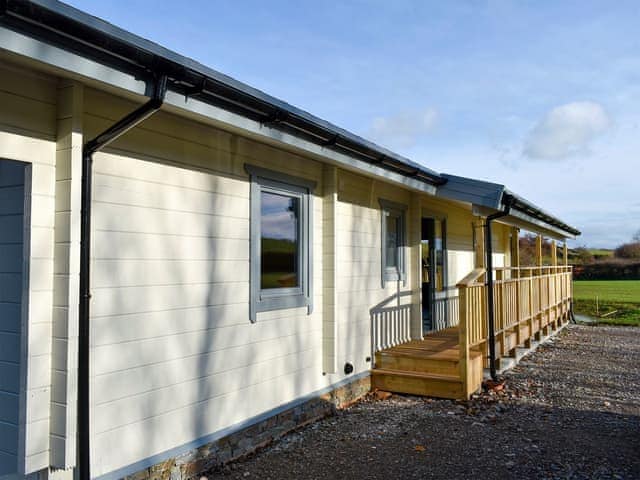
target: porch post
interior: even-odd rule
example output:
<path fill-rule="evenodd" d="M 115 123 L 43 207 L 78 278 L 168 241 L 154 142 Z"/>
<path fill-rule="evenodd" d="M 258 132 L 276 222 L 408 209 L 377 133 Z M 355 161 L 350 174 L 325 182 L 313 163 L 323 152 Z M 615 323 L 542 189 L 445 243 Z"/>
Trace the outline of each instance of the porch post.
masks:
<path fill-rule="evenodd" d="M 566 241 L 564 241 L 563 244 L 563 264 L 564 266 L 568 266 L 568 249 Z"/>
<path fill-rule="evenodd" d="M 551 245 L 551 263 L 554 267 L 558 265 L 557 258 L 557 245 L 555 240 L 552 240 Z M 556 273 L 555 271 L 552 273 Z"/>
<path fill-rule="evenodd" d="M 412 293 L 411 334 L 412 339 L 420 340 L 423 336 L 422 311 L 422 274 L 421 243 L 422 231 L 421 194 L 413 192 L 410 199 L 409 218 L 409 233 L 410 259 L 410 285 Z"/>
<path fill-rule="evenodd" d="M 475 243 L 474 247 L 475 255 L 475 268 L 485 268 L 486 262 L 485 240 L 484 225 L 484 221 L 481 217 L 477 217 L 477 219 L 472 225 L 473 230 L 474 234 Z"/>
<path fill-rule="evenodd" d="M 337 278 L 337 256 L 338 180 L 338 169 L 334 166 L 323 164 L 323 194 L 322 198 L 323 216 L 323 281 L 324 285 L 323 294 L 322 349 L 323 355 L 323 372 L 328 373 L 335 373 L 337 369 L 337 295 L 338 291 Z"/>
<path fill-rule="evenodd" d="M 519 228 L 515 227 L 511 227 L 511 267 L 520 268 L 520 260 L 519 237 Z M 515 274 L 518 274 L 517 269 Z"/>
<path fill-rule="evenodd" d="M 538 267 L 542 267 L 543 263 L 542 250 L 542 236 L 543 235 L 539 234 L 536 237 L 536 266 Z M 539 270 L 538 274 L 540 274 L 542 270 Z"/>

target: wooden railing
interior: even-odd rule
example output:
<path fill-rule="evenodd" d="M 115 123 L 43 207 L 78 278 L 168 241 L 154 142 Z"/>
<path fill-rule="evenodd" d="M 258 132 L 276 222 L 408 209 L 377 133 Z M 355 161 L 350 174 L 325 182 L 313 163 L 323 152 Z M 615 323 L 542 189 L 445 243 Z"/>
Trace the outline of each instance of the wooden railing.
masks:
<path fill-rule="evenodd" d="M 432 332 L 457 326 L 459 321 L 459 298 L 456 289 L 450 289 L 445 294 L 445 296 L 434 298 L 433 303 L 431 326 L 431 330 Z"/>
<path fill-rule="evenodd" d="M 406 292 L 400 292 L 392 296 L 370 309 L 372 353 L 389 348 L 407 342 L 411 340 L 411 319 L 412 303 L 402 303 L 402 297 L 410 296 L 412 292 L 408 291 Z"/>
<path fill-rule="evenodd" d="M 541 331 L 546 332 L 548 325 L 568 314 L 572 293 L 572 271 L 570 266 L 545 266 L 543 267 L 511 267 L 494 269 L 494 322 L 496 338 L 502 354 L 518 345 L 528 342 Z M 486 354 L 488 333 L 487 326 L 487 272 L 483 269 L 476 269 L 458 283 L 459 295 L 459 325 L 460 369 L 461 377 L 469 389 L 476 387 L 469 384 L 471 377 L 468 367 L 471 348 L 479 348 Z"/>
<path fill-rule="evenodd" d="M 531 333 L 537 327 L 533 324 L 537 319 L 541 320 L 538 330 L 545 327 L 549 320 L 549 311 L 568 309 L 571 298 L 572 274 L 572 266 L 545 266 L 543 267 L 508 267 L 495 269 L 494 296 L 495 322 L 495 331 L 498 335 L 526 321 Z"/>

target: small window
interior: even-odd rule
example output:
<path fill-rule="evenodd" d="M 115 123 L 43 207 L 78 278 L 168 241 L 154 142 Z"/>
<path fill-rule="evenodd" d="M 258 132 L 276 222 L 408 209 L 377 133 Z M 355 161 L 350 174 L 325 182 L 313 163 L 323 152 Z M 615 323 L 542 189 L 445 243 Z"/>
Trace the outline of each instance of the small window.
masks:
<path fill-rule="evenodd" d="M 312 211 L 310 204 L 311 192 L 315 186 L 315 182 L 249 165 L 244 166 L 251 177 L 251 219 L 250 260 L 251 264 L 250 311 L 251 321 L 255 323 L 257 312 L 306 306 L 310 314 L 312 307 L 311 281 L 312 247 L 310 226 Z"/>
<path fill-rule="evenodd" d="M 404 249 L 405 243 L 405 218 L 406 206 L 385 200 L 380 199 L 382 215 L 382 285 L 384 289 L 386 281 L 406 281 Z"/>

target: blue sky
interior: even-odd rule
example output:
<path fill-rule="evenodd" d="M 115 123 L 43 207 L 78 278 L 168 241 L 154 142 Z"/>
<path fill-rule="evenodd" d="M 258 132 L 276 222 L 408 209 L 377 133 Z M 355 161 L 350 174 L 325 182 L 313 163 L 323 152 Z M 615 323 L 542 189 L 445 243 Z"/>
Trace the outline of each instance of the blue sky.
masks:
<path fill-rule="evenodd" d="M 480 2 L 374 1 L 193 1 L 181 3 L 141 0 L 73 0 L 68 3 L 190 57 L 420 162 L 436 170 L 500 182 L 585 232 L 573 245 L 611 247 L 628 240 L 640 225 L 640 2 L 568 2 L 484 1 Z"/>

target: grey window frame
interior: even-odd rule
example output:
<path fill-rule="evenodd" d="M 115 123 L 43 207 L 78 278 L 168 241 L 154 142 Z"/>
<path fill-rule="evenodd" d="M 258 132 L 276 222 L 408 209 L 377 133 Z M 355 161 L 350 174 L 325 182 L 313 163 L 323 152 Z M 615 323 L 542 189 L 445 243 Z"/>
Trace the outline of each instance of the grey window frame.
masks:
<path fill-rule="evenodd" d="M 250 177 L 250 279 L 250 319 L 252 323 L 256 322 L 258 312 L 269 311 L 307 306 L 307 314 L 311 314 L 313 310 L 313 258 L 312 254 L 313 240 L 312 236 L 313 214 L 312 200 L 316 182 L 306 179 L 248 164 L 245 164 L 245 169 Z M 300 199 L 299 226 L 299 286 L 273 289 L 261 289 L 261 195 L 263 191 L 290 196 L 294 196 Z"/>
<path fill-rule="evenodd" d="M 381 209 L 381 280 L 382 288 L 385 288 L 386 282 L 393 281 L 401 281 L 406 285 L 406 230 L 406 215 L 407 207 L 406 205 L 380 198 L 379 202 Z M 394 268 L 387 267 L 387 250 L 386 246 L 387 232 L 387 226 L 386 217 L 391 215 L 398 218 L 398 243 L 396 252 L 397 256 L 397 266 Z"/>

